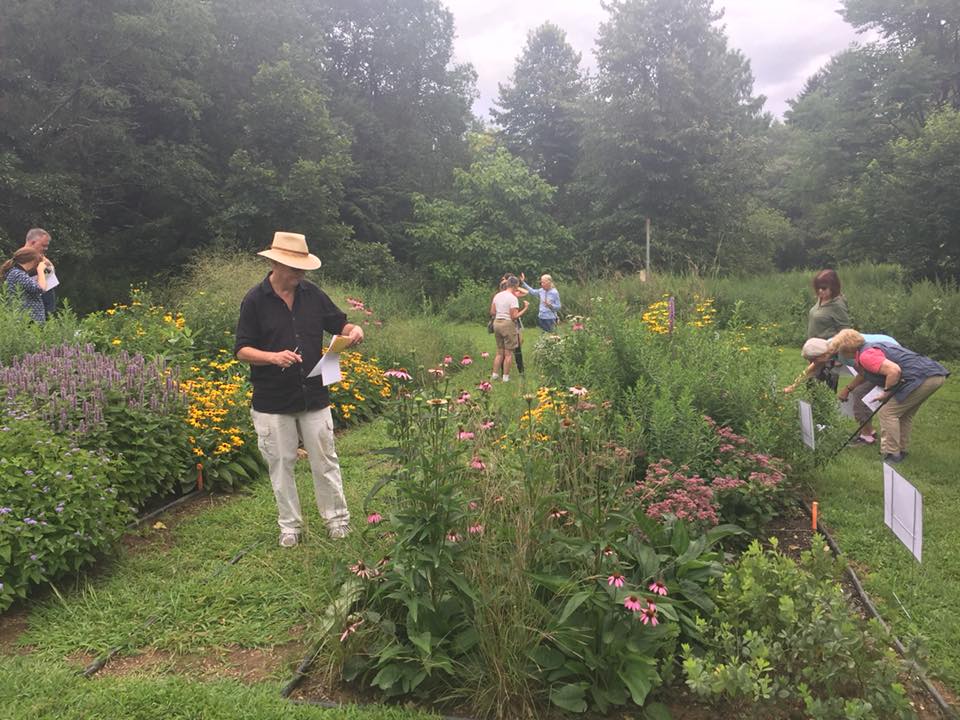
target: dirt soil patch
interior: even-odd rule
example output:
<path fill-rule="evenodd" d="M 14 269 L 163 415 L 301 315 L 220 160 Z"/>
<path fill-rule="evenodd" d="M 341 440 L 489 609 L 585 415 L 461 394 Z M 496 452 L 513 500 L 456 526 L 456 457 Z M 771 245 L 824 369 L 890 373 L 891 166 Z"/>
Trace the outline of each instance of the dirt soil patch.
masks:
<path fill-rule="evenodd" d="M 148 550 L 169 548 L 175 544 L 175 536 L 169 531 L 176 528 L 181 523 L 201 513 L 214 509 L 232 501 L 241 495 L 235 494 L 203 494 L 149 520 L 138 527 L 127 532 L 120 541 L 125 553 L 134 554 Z M 161 527 L 154 527 L 160 522 Z"/>
<path fill-rule="evenodd" d="M 18 647 L 17 643 L 19 638 L 28 628 L 29 607 L 15 607 L 0 615 L 0 655 L 27 654 L 32 650 L 29 646 Z"/>
<path fill-rule="evenodd" d="M 206 653 L 177 654 L 169 651 L 147 648 L 135 654 L 115 656 L 94 676 L 111 676 L 118 677 L 148 675 L 178 675 L 201 680 L 208 680 L 229 678 L 248 684 L 277 680 L 278 672 L 282 677 L 287 673 L 291 674 L 305 652 L 305 644 L 297 639 L 283 644 L 266 648 L 245 648 L 229 646 Z M 97 658 L 89 653 L 74 653 L 66 659 L 80 669 L 86 667 Z"/>

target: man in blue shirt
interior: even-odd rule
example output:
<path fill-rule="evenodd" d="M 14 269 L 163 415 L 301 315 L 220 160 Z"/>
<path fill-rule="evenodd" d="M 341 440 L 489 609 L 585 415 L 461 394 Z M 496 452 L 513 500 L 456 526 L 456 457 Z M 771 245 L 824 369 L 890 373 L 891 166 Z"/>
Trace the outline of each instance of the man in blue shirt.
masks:
<path fill-rule="evenodd" d="M 545 332 L 554 332 L 558 317 L 558 311 L 561 307 L 560 297 L 550 275 L 545 274 L 540 277 L 541 289 L 534 289 L 525 282 L 525 275 L 521 273 L 520 278 L 525 289 L 531 294 L 537 296 L 539 300 L 538 325 Z"/>

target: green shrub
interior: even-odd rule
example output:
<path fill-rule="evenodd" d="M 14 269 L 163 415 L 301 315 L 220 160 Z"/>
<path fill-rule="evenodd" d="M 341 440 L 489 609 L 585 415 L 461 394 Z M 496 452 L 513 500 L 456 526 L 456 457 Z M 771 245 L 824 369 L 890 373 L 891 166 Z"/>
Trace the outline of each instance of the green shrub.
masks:
<path fill-rule="evenodd" d="M 67 435 L 78 447 L 103 452 L 123 460 L 113 481 L 122 500 L 139 508 L 147 498 L 176 489 L 192 465 L 186 420 L 186 399 L 169 370 L 161 360 L 147 362 L 142 355 L 131 356 L 124 350 L 112 356 L 97 352 L 91 347 L 62 346 L 18 358 L 8 367 L 0 367 L 0 385 L 5 389 L 8 402 L 43 420 L 55 431 Z"/>
<path fill-rule="evenodd" d="M 83 341 L 90 343 L 99 351 L 105 353 L 114 353 L 122 350 L 130 354 L 139 354 L 153 358 L 164 358 L 173 362 L 187 362 L 193 356 L 193 334 L 180 313 L 175 314 L 154 303 L 149 293 L 141 287 L 133 287 L 130 291 L 129 303 L 117 303 L 107 310 L 91 313 L 82 320 L 80 327 L 80 335 Z"/>
<path fill-rule="evenodd" d="M 8 297 L 7 285 L 0 282 L 0 364 L 7 364 L 16 357 L 63 344 L 79 344 L 78 331 L 80 322 L 68 303 L 64 302 L 58 311 L 43 324 L 34 323 L 16 299 Z"/>
<path fill-rule="evenodd" d="M 914 717 L 903 686 L 898 681 L 898 666 L 877 623 L 864 624 L 851 608 L 837 580 L 840 571 L 824 545 L 816 545 L 796 562 L 776 551 L 775 538 L 773 551 L 763 551 L 755 540 L 734 567 L 727 568 L 717 600 L 717 611 L 707 620 L 699 620 L 705 645 L 702 651 L 685 644 L 683 666 L 688 686 L 701 697 L 725 700 L 769 718 L 790 718 L 800 714 L 821 720 L 851 718 L 883 720 Z"/>
<path fill-rule="evenodd" d="M 16 414 L 0 413 L 0 566 L 0 613 L 18 598 L 25 598 L 29 589 L 69 572 L 75 572 L 93 561 L 98 553 L 108 550 L 120 536 L 131 516 L 130 508 L 121 498 L 114 484 L 122 464 L 100 453 L 91 452 L 72 445 L 72 441 L 42 423 Z"/>
<path fill-rule="evenodd" d="M 456 294 L 450 297 L 442 306 L 442 313 L 445 318 L 453 322 L 473 323 L 479 325 L 485 325 L 489 319 L 489 310 L 492 296 L 497 292 L 495 281 L 488 284 L 481 283 L 470 279 L 462 281 Z"/>
<path fill-rule="evenodd" d="M 582 385 L 601 398 L 610 399 L 638 430 L 634 437 L 651 462 L 666 457 L 679 464 L 688 464 L 694 472 L 706 472 L 703 462 L 712 461 L 715 442 L 703 416 L 750 438 L 757 452 L 780 457 L 797 471 L 823 461 L 842 439 L 835 404 L 825 386 L 804 388 L 800 396 L 813 400 L 816 422 L 824 427 L 815 453 L 809 451 L 800 443 L 796 396 L 783 394 L 773 369 L 775 350 L 746 344 L 742 330 L 718 331 L 713 327 L 685 324 L 666 334 L 649 329 L 660 325 L 630 311 L 624 303 L 605 299 L 595 302 L 593 314 L 583 322 L 582 330 L 561 335 L 541 337 L 534 346 L 538 362 L 549 385 Z"/>

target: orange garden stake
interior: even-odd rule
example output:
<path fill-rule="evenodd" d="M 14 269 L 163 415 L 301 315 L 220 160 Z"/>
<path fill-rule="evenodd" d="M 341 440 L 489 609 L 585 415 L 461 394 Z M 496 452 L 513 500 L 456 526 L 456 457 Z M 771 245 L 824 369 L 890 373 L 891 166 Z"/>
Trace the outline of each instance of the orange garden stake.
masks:
<path fill-rule="evenodd" d="M 197 462 L 197 477 L 196 486 L 198 490 L 203 490 L 203 474 L 202 470 L 203 468 L 202 463 Z"/>
<path fill-rule="evenodd" d="M 818 502 L 814 501 L 812 504 L 812 530 L 816 533 L 818 526 L 818 519 L 819 509 Z"/>

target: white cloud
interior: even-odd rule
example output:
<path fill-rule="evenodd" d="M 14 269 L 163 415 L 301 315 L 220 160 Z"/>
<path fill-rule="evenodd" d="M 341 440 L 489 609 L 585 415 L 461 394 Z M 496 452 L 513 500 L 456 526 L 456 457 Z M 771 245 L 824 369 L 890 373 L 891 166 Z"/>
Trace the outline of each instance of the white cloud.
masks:
<path fill-rule="evenodd" d="M 780 117 L 787 106 L 786 101 L 799 93 L 806 79 L 836 54 L 858 39 L 856 32 L 837 14 L 840 0 L 714 0 L 714 7 L 726 11 L 723 20 L 731 47 L 740 49 L 750 61 L 755 79 L 755 93 L 767 96 L 766 109 Z M 457 60 L 471 62 L 477 70 L 480 96 L 473 108 L 478 115 L 486 116 L 497 95 L 497 84 L 509 80 L 516 59 L 524 48 L 528 31 L 549 20 L 564 29 L 572 46 L 582 54 L 585 67 L 594 68 L 593 46 L 599 25 L 607 18 L 598 0 L 488 0 L 484 4 L 473 0 L 444 0 L 454 15 L 458 36 L 454 44 Z"/>

